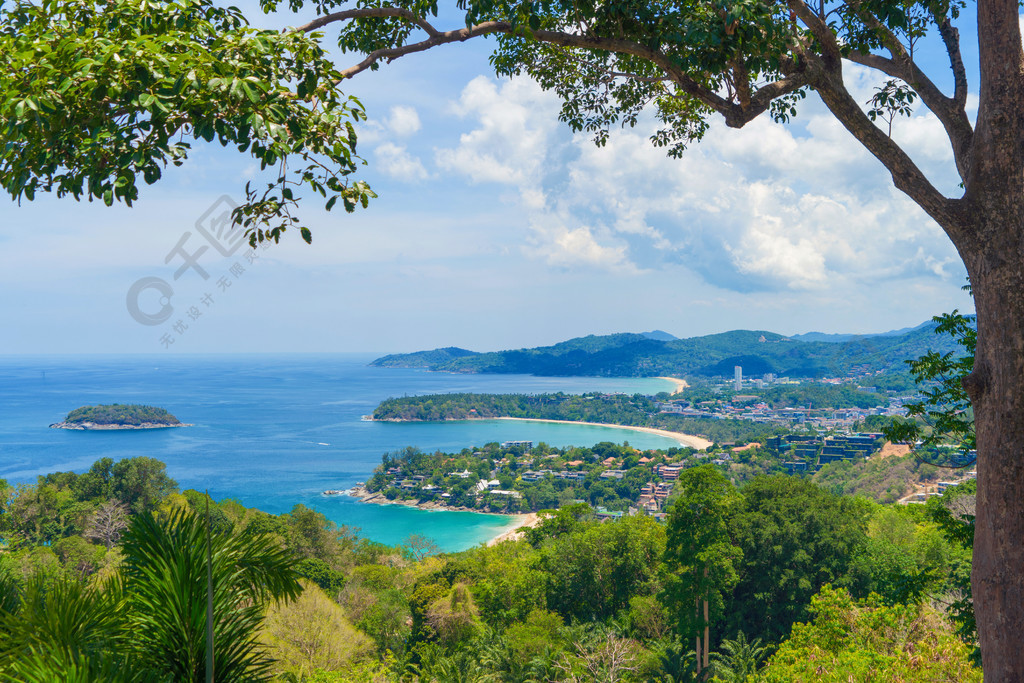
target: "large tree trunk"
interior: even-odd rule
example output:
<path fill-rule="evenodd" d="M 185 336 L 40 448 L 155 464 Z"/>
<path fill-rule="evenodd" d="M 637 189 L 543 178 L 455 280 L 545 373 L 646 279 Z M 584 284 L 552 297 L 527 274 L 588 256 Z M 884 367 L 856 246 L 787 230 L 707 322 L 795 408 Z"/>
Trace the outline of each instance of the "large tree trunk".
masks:
<path fill-rule="evenodd" d="M 969 271 L 978 315 L 978 338 L 974 370 L 964 383 L 974 406 L 978 453 L 978 486 L 972 591 L 986 682 L 1024 681 L 1024 117 L 1024 61 L 1016 0 L 978 0 L 979 57 L 981 69 L 980 100 L 971 167 L 961 208 L 961 225 L 949 231 Z"/>
<path fill-rule="evenodd" d="M 972 590 L 986 681 L 1024 681 L 1024 252 L 1020 230 L 1003 230 L 1018 236 L 1004 244 L 1005 251 L 994 249 L 970 269 L 977 309 L 979 333 L 974 372 L 965 383 L 974 404 L 978 452 L 978 488 Z M 1006 218 L 1016 226 L 1024 225 L 1020 216 Z"/>

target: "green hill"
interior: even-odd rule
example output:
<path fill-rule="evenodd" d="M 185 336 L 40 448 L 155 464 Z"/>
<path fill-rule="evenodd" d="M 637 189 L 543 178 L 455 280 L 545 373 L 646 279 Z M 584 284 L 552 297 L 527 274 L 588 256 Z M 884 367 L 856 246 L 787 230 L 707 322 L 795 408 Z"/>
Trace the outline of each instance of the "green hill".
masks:
<path fill-rule="evenodd" d="M 550 346 L 482 353 L 452 347 L 408 354 L 388 355 L 372 362 L 377 367 L 410 367 L 453 372 L 530 374 L 544 376 L 603 376 L 648 377 L 665 375 L 682 376 L 732 376 L 734 366 L 741 365 L 747 377 L 773 373 L 780 376 L 803 377 L 841 376 L 870 372 L 905 372 L 905 359 L 915 358 L 930 350 L 942 352 L 957 351 L 952 340 L 934 335 L 934 323 L 927 323 L 900 334 L 856 337 L 843 342 L 801 341 L 770 332 L 741 330 L 684 339 L 655 339 L 647 335 L 623 333 L 603 336 L 592 335 L 573 339 Z"/>
<path fill-rule="evenodd" d="M 180 420 L 162 408 L 140 405 L 133 405 L 112 404 L 80 407 L 68 413 L 64 423 L 75 424 L 92 423 L 98 425 L 124 425 L 137 426 L 148 423 L 174 425 L 180 424 Z"/>

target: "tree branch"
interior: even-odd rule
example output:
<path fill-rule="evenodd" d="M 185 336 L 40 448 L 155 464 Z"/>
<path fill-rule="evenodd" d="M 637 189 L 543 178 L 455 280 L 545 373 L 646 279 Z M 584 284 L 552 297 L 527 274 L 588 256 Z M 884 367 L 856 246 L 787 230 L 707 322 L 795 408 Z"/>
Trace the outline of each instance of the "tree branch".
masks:
<path fill-rule="evenodd" d="M 497 33 L 512 33 L 512 25 L 508 22 L 496 22 L 486 22 L 470 27 L 450 31 L 440 32 L 431 27 L 432 32 L 427 40 L 414 43 L 387 48 L 383 48 L 370 52 L 361 62 L 340 72 L 343 79 L 348 79 L 370 68 L 375 64 L 381 61 L 392 61 L 406 55 L 422 52 L 441 45 L 457 42 L 463 42 L 472 38 Z M 333 16 L 348 14 L 360 10 L 352 10 L 348 12 L 340 12 Z M 343 20 L 350 17 L 343 17 L 332 21 Z"/>
<path fill-rule="evenodd" d="M 304 25 L 292 29 L 297 32 L 309 33 L 332 23 L 356 19 L 375 18 L 400 18 L 418 26 L 430 36 L 435 38 L 439 33 L 436 28 L 420 16 L 408 9 L 393 7 L 382 7 L 345 10 L 322 16 Z"/>
<path fill-rule="evenodd" d="M 342 11 L 321 17 L 297 29 L 303 31 L 312 31 L 332 23 L 356 19 L 393 17 L 403 19 L 420 27 L 428 34 L 428 38 L 419 42 L 375 50 L 357 64 L 341 71 L 343 78 L 351 78 L 382 61 L 389 62 L 407 55 L 425 51 L 438 46 L 492 34 L 516 35 L 520 31 L 524 37 L 563 47 L 599 50 L 639 57 L 652 62 L 666 74 L 666 78 L 646 78 L 650 81 L 670 80 L 685 94 L 701 102 L 723 116 L 730 127 L 741 127 L 768 109 L 771 100 L 805 86 L 810 80 L 794 67 L 795 73 L 759 89 L 750 99 L 749 105 L 734 103 L 705 87 L 674 64 L 670 58 L 658 51 L 641 44 L 623 39 L 547 30 L 529 31 L 510 22 L 492 21 L 450 31 L 440 31 L 422 18 L 407 10 L 396 8 L 368 8 Z"/>
<path fill-rule="evenodd" d="M 647 83 L 662 83 L 672 80 L 667 76 L 642 76 L 633 73 L 610 70 L 605 72 L 608 77 L 615 78 L 625 78 L 633 81 Z"/>
<path fill-rule="evenodd" d="M 960 108 L 965 108 L 968 91 L 968 83 L 965 68 L 960 50 L 958 30 L 952 25 L 948 17 L 940 17 L 933 15 L 938 26 L 939 32 L 947 51 L 950 61 L 950 66 L 954 76 L 954 100 Z"/>
<path fill-rule="evenodd" d="M 841 52 L 840 46 L 833 31 L 825 21 L 802 0 L 787 0 L 786 5 L 795 16 L 806 25 L 814 37 L 821 44 L 824 54 L 833 57 L 838 57 Z"/>
<path fill-rule="evenodd" d="M 966 96 L 966 77 L 961 60 L 960 65 L 963 81 L 954 86 L 959 89 L 952 98 L 945 96 L 916 63 L 898 38 L 873 15 L 858 11 L 859 15 L 868 27 L 878 34 L 892 58 L 887 59 L 878 55 L 852 52 L 847 56 L 851 61 L 880 70 L 890 76 L 904 81 L 916 91 L 926 106 L 935 114 L 945 129 L 954 154 L 954 158 L 961 180 L 966 181 L 970 170 L 973 135 L 973 128 L 965 110 Z M 959 48 L 954 29 L 949 25 L 947 33 L 953 30 L 953 52 L 943 36 L 952 63 L 959 60 Z M 958 94 L 962 95 L 962 100 L 957 99 Z"/>
<path fill-rule="evenodd" d="M 964 227 L 958 212 L 959 200 L 948 199 L 936 189 L 908 155 L 887 135 L 872 122 L 846 88 L 842 78 L 842 62 L 837 60 L 832 64 L 822 64 L 821 76 L 812 84 L 830 111 L 856 139 L 884 165 L 891 175 L 895 186 L 919 205 L 957 242 Z"/>
<path fill-rule="evenodd" d="M 852 62 L 875 69 L 891 77 L 902 80 L 914 89 L 921 98 L 922 102 L 932 111 L 944 127 L 951 145 L 958 172 L 962 180 L 966 180 L 970 169 L 971 153 L 974 131 L 963 105 L 955 97 L 951 98 L 942 93 L 927 76 L 904 51 L 902 57 L 888 58 L 870 53 L 851 52 L 846 56 Z"/>
<path fill-rule="evenodd" d="M 354 19 L 391 17 L 404 19 L 422 28 L 430 37 L 419 42 L 376 50 L 370 53 L 358 64 L 341 71 L 343 78 L 350 78 L 370 68 L 381 61 L 391 61 L 407 55 L 425 51 L 438 46 L 496 33 L 513 35 L 520 31 L 527 37 L 558 46 L 601 50 L 640 57 L 649 60 L 663 70 L 684 92 L 717 111 L 728 116 L 735 105 L 699 83 L 673 64 L 667 56 L 646 46 L 627 40 L 545 30 L 529 31 L 505 21 L 492 21 L 450 31 L 439 31 L 417 14 L 399 8 L 368 8 L 342 11 L 321 17 L 297 29 L 307 33 L 332 23 Z"/>

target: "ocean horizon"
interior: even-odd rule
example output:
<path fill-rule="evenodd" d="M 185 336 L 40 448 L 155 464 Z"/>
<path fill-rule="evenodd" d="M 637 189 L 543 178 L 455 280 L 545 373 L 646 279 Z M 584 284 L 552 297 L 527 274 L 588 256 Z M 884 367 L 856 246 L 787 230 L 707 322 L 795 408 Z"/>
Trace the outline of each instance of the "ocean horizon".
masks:
<path fill-rule="evenodd" d="M 436 393 L 580 393 L 591 391 L 651 394 L 672 389 L 670 381 L 654 379 L 439 373 L 413 369 L 375 368 L 367 364 L 380 354 L 325 354 L 0 356 L 0 477 L 13 484 L 34 483 L 38 475 L 56 471 L 84 472 L 99 458 L 153 457 L 163 461 L 181 489 L 207 490 L 215 500 L 229 498 L 274 514 L 286 512 L 299 503 L 320 511 L 337 524 L 358 528 L 362 537 L 394 545 L 415 533 L 431 538 L 445 551 L 456 551 L 481 543 L 504 531 L 513 520 L 506 516 L 366 504 L 346 495 L 324 496 L 328 489 L 346 490 L 370 477 L 384 453 L 412 446 L 428 451 L 449 451 L 509 440 L 529 440 L 559 446 L 590 446 L 601 441 L 626 442 L 639 448 L 667 448 L 679 444 L 671 438 L 621 428 L 502 420 L 457 421 L 438 423 L 395 423 L 364 420 L 382 400 L 390 397 Z M 102 403 L 140 403 L 164 408 L 192 427 L 123 431 L 73 431 L 48 428 L 78 406 Z"/>

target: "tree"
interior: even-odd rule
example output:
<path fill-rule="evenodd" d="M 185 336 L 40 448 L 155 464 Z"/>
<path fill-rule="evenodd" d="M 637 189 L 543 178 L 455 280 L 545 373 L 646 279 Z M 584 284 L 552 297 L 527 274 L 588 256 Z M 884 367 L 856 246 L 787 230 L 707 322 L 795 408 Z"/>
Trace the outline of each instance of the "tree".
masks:
<path fill-rule="evenodd" d="M 340 555 L 351 549 L 353 542 L 351 530 L 347 527 L 339 527 L 324 515 L 301 504 L 296 504 L 290 512 L 283 516 L 287 520 L 285 529 L 289 547 L 300 557 L 321 559 L 330 564 L 335 564 L 341 560 Z"/>
<path fill-rule="evenodd" d="M 758 679 L 771 683 L 867 680 L 888 683 L 902 681 L 981 681 L 981 674 L 968 660 L 966 645 L 954 638 L 938 615 L 931 614 L 924 605 L 904 605 L 884 606 L 874 599 L 856 603 L 845 590 L 826 586 L 814 597 L 810 612 L 814 615 L 813 621 L 795 625 L 791 635 L 772 656 Z"/>
<path fill-rule="evenodd" d="M 951 545 L 971 549 L 975 534 L 975 507 L 976 481 L 972 480 L 946 490 L 940 498 L 931 498 L 925 506 L 927 514 L 938 526 Z M 968 567 L 962 565 L 954 568 L 947 581 L 949 596 L 947 611 L 956 627 L 957 634 L 969 645 L 973 647 L 972 658 L 978 659 L 977 644 L 977 624 Z"/>
<path fill-rule="evenodd" d="M 272 649 L 278 662 L 275 667 L 279 673 L 290 672 L 299 680 L 305 680 L 317 669 L 335 671 L 343 669 L 353 660 L 364 658 L 372 648 L 372 641 L 354 628 L 345 616 L 342 608 L 316 586 L 305 584 L 301 595 L 293 601 L 274 603 L 268 610 L 262 638 Z"/>
<path fill-rule="evenodd" d="M 739 577 L 727 608 L 727 627 L 729 632 L 740 631 L 775 642 L 788 633 L 793 623 L 806 617 L 811 598 L 823 585 L 832 584 L 864 594 L 869 580 L 868 570 L 859 559 L 866 553 L 866 510 L 859 500 L 833 495 L 809 481 L 787 476 L 778 475 L 756 477 L 743 490 L 743 507 L 731 520 L 732 533 L 742 552 L 742 561 L 737 568 Z"/>
<path fill-rule="evenodd" d="M 37 575 L 20 591 L 11 582 L 9 576 L 0 576 L 0 592 L 6 599 L 0 611 L 0 678 L 11 681 L 29 681 L 42 683 L 49 680 L 79 681 L 106 680 L 121 683 L 132 681 L 153 680 L 127 655 L 129 635 L 125 618 L 123 596 L 116 585 L 101 588 L 70 579 L 48 582 Z"/>
<path fill-rule="evenodd" d="M 260 680 L 272 662 L 256 639 L 270 602 L 298 597 L 301 589 L 291 555 L 269 537 L 209 533 L 205 521 L 187 510 L 180 510 L 161 520 L 148 512 L 136 516 L 124 537 L 124 564 L 117 579 L 98 585 L 67 578 L 35 575 L 21 591 L 8 573 L 0 576 L 0 679 L 43 683 L 47 681 L 204 681 L 207 646 L 207 571 L 212 585 L 213 629 L 213 657 L 217 680 Z"/>
<path fill-rule="evenodd" d="M 553 538 L 542 546 L 539 567 L 546 573 L 547 606 L 568 620 L 592 621 L 606 619 L 627 608 L 632 597 L 657 592 L 657 559 L 664 553 L 665 537 L 663 530 L 652 518 L 641 516 L 628 516 L 611 523 L 590 523 L 579 530 Z"/>
<path fill-rule="evenodd" d="M 121 460 L 114 464 L 110 471 L 110 496 L 124 503 L 134 514 L 154 510 L 165 497 L 177 490 L 177 483 L 167 475 L 165 463 L 150 457 L 140 456 Z"/>
<path fill-rule="evenodd" d="M 760 639 L 755 639 L 751 642 L 747 640 L 745 634 L 741 631 L 734 640 L 724 640 L 720 645 L 721 652 L 714 653 L 712 657 L 715 676 L 714 680 L 724 683 L 745 683 L 749 677 L 755 674 L 758 667 L 768 650 L 767 646 L 762 645 Z"/>
<path fill-rule="evenodd" d="M 729 481 L 710 464 L 685 471 L 680 477 L 677 486 L 680 494 L 670 510 L 664 563 L 671 574 L 665 590 L 670 607 L 675 612 L 681 637 L 696 642 L 696 670 L 698 674 L 709 666 L 710 625 L 723 617 L 725 596 L 738 581 L 736 566 L 743 554 L 733 542 L 730 532 L 730 520 L 741 504 L 742 499 Z"/>
<path fill-rule="evenodd" d="M 440 554 L 441 548 L 431 538 L 418 534 L 411 534 L 405 540 L 402 545 L 403 553 L 407 555 L 412 560 L 417 562 L 429 556 Z"/>
<path fill-rule="evenodd" d="M 151 513 L 137 514 L 124 537 L 123 583 L 128 604 L 132 654 L 152 671 L 175 681 L 205 681 L 207 658 L 207 600 L 211 600 L 213 616 L 213 662 L 217 680 L 252 680 L 266 673 L 272 661 L 256 641 L 268 604 L 276 600 L 296 598 L 302 592 L 292 555 L 271 537 L 210 533 L 204 519 L 187 510 L 178 510 L 161 522 Z M 207 598 L 208 572 L 213 597 Z"/>
<path fill-rule="evenodd" d="M 247 202 L 235 211 L 236 221 L 252 229 L 251 242 L 278 238 L 288 226 L 297 226 L 308 243 L 312 236 L 289 212 L 296 203 L 296 187 L 303 186 L 325 197 L 328 211 L 340 199 L 349 212 L 373 196 L 364 183 L 347 181 L 359 162 L 354 155 L 355 135 L 350 122 L 363 117 L 359 102 L 341 95 L 336 85 L 340 77 L 312 35 L 251 29 L 237 8 L 218 8 L 207 0 L 184 0 L 177 2 L 75 0 L 6 6 L 0 12 L 0 52 L 6 56 L 0 80 L 0 117 L 3 121 L 0 185 L 15 198 L 33 199 L 39 191 L 131 205 L 139 196 L 139 185 L 156 183 L 167 164 L 182 165 L 191 151 L 189 139 L 235 146 L 277 174 L 262 193 L 247 186 Z"/>
<path fill-rule="evenodd" d="M 964 384 L 975 411 L 979 485 L 974 584 L 980 639 L 989 673 L 998 680 L 1024 669 L 1024 503 L 1019 455 L 1024 449 L 1024 274 L 1019 247 L 1024 240 L 1024 119 L 1014 114 L 1024 108 L 1024 57 L 1016 2 L 979 0 L 976 11 L 979 76 L 976 120 L 967 114 L 969 83 L 957 27 L 964 4 L 959 0 L 929 2 L 709 0 L 672 4 L 615 0 L 605 3 L 461 1 L 465 23 L 448 31 L 434 25 L 439 5 L 434 0 L 377 0 L 345 8 L 344 0 L 288 1 L 289 9 L 316 17 L 285 33 L 250 30 L 236 10 L 219 10 L 204 0 L 158 3 L 141 0 L 106 3 L 78 1 L 11 4 L 0 13 L 0 51 L 6 63 L 0 78 L 0 120 L 5 121 L 0 157 L 0 185 L 14 197 L 31 199 L 40 191 L 128 202 L 137 197 L 139 180 L 155 182 L 165 164 L 181 162 L 190 148 L 178 136 L 236 145 L 268 167 L 297 154 L 307 166 L 287 167 L 262 198 L 253 196 L 237 217 L 260 236 L 281 234 L 252 221 L 282 216 L 295 202 L 292 185 L 302 183 L 351 209 L 369 199 L 368 189 L 348 179 L 356 167 L 348 118 L 361 116 L 359 107 L 339 94 L 335 83 L 404 56 L 483 36 L 497 36 L 493 65 L 500 74 L 526 73 L 563 98 L 561 117 L 574 129 L 592 133 L 601 145 L 614 124 L 636 125 L 642 110 L 652 107 L 662 125 L 650 138 L 674 157 L 703 136 L 713 115 L 736 129 L 765 114 L 784 123 L 812 90 L 844 128 L 880 162 L 896 187 L 920 206 L 949 236 L 964 261 L 973 286 L 979 320 L 974 368 Z M 918 103 L 930 109 L 944 130 L 964 192 L 952 198 L 939 191 L 889 134 L 890 121 Z M 844 63 L 862 64 L 886 81 L 866 109 L 852 96 L 844 78 Z M 335 27 L 340 48 L 364 55 L 352 67 L 335 70 L 316 43 L 318 30 Z M 917 58 L 930 40 L 948 57 L 949 74 L 926 74 Z M 276 11 L 279 0 L 262 0 L 263 11 Z M 942 91 L 940 77 L 952 82 L 951 95 Z"/>
<path fill-rule="evenodd" d="M 932 318 L 937 324 L 935 333 L 950 335 L 962 349 L 959 353 L 950 352 L 943 354 L 931 351 L 909 363 L 912 376 L 919 385 L 924 385 L 922 401 L 907 404 L 908 416 L 924 418 L 932 430 L 925 435 L 916 421 L 893 421 L 884 430 L 887 439 L 894 441 L 921 441 L 920 449 L 931 448 L 952 442 L 958 447 L 957 464 L 974 462 L 976 443 L 974 415 L 963 381 L 973 370 L 977 341 L 977 332 L 974 326 L 974 316 L 966 316 L 955 311 Z"/>
<path fill-rule="evenodd" d="M 102 541 L 108 550 L 120 539 L 121 533 L 128 525 L 128 515 L 126 506 L 118 501 L 111 500 L 104 503 L 90 517 L 83 535 L 87 538 Z"/>

